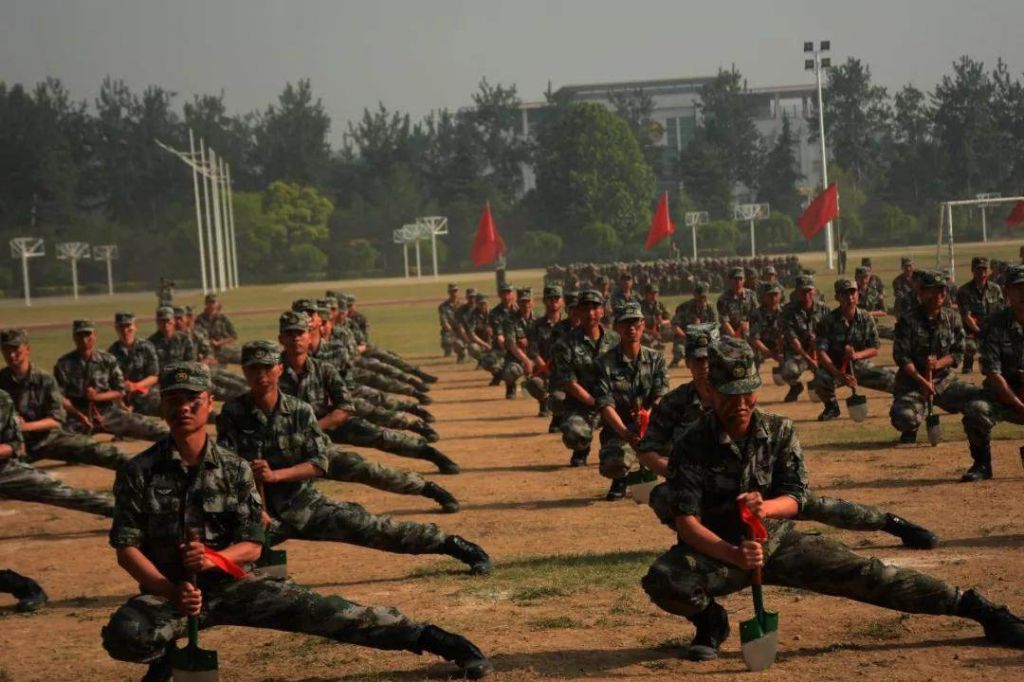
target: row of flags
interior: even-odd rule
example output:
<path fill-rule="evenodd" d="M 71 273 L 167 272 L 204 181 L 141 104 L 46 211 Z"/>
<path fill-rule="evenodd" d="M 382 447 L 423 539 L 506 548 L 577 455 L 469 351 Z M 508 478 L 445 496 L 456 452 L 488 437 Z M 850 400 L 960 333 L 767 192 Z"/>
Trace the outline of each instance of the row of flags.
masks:
<path fill-rule="evenodd" d="M 810 240 L 820 233 L 828 223 L 839 217 L 839 195 L 836 183 L 831 183 L 804 210 L 797 222 L 800 230 L 806 240 Z M 471 257 L 475 268 L 496 261 L 505 249 L 505 245 L 495 226 L 488 203 L 485 203 L 471 250 Z M 645 243 L 645 249 L 650 250 L 667 237 L 675 233 L 675 226 L 671 221 L 667 191 L 660 199 L 651 223 Z M 1010 229 L 1024 224 L 1024 201 L 1018 201 L 1005 219 L 1005 223 Z"/>

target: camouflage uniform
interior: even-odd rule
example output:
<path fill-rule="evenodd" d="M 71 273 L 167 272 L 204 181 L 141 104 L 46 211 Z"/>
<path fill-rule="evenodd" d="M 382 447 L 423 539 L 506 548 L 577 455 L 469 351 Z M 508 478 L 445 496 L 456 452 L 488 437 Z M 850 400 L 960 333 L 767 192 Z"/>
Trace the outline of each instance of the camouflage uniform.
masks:
<path fill-rule="evenodd" d="M 207 339 L 218 341 L 224 339 L 237 339 L 238 335 L 232 322 L 226 314 L 219 312 L 210 315 L 205 311 L 195 317 L 195 327 L 203 333 Z M 215 350 L 215 357 L 220 364 L 240 363 L 240 352 L 238 348 L 222 345 Z"/>
<path fill-rule="evenodd" d="M 509 344 L 517 346 L 529 356 L 528 336 L 532 318 L 525 318 L 518 308 L 505 317 L 502 323 L 502 334 L 506 346 L 504 350 L 504 360 L 501 373 L 502 378 L 506 385 L 506 397 L 514 397 L 517 382 L 524 376 L 525 372 L 523 365 L 512 353 L 509 349 Z"/>
<path fill-rule="evenodd" d="M 722 293 L 716 303 L 716 308 L 722 323 L 728 322 L 739 333 L 741 323 L 749 321 L 750 316 L 758 306 L 759 302 L 754 291 L 746 288 L 738 295 L 732 290 Z"/>
<path fill-rule="evenodd" d="M 849 344 L 857 352 L 870 348 L 878 348 L 880 344 L 874 319 L 864 310 L 857 308 L 853 320 L 848 322 L 840 309 L 836 308 L 826 315 L 820 326 L 816 341 L 817 350 L 827 354 L 837 370 L 843 371 L 844 348 Z M 855 360 L 853 366 L 846 368 L 846 373 L 851 373 L 856 377 L 858 385 L 892 394 L 895 380 L 895 371 L 887 367 L 875 367 L 869 359 Z M 828 404 L 835 399 L 836 379 L 824 367 L 818 366 L 812 387 L 824 403 Z"/>
<path fill-rule="evenodd" d="M 645 331 L 643 335 L 642 342 L 644 345 L 654 347 L 663 346 L 664 332 L 664 327 L 670 318 L 667 310 L 663 303 L 659 300 L 649 301 L 645 299 L 641 304 L 641 311 L 644 317 L 645 325 Z M 659 333 L 658 337 L 654 336 L 654 331 Z M 654 292 L 660 291 L 660 288 Z"/>
<path fill-rule="evenodd" d="M 131 458 L 108 443 L 102 443 L 87 435 L 72 433 L 65 429 L 67 417 L 63 404 L 62 396 L 55 380 L 32 365 L 26 377 L 18 379 L 9 366 L 0 371 L 0 388 L 11 397 L 21 418 L 28 422 L 51 418 L 58 422 L 62 427 L 46 431 L 36 431 L 25 433 L 26 460 L 33 461 L 45 458 L 117 470 Z"/>
<path fill-rule="evenodd" d="M 168 338 L 158 331 L 148 337 L 148 341 L 153 345 L 159 358 L 160 366 L 164 366 L 174 362 L 199 360 L 195 346 L 191 340 L 185 333 L 178 331 L 173 332 Z"/>
<path fill-rule="evenodd" d="M 793 340 L 799 341 L 805 351 L 813 356 L 815 347 L 818 327 L 829 311 L 825 306 L 815 302 L 810 310 L 806 310 L 798 303 L 791 302 L 783 306 L 780 316 L 780 323 L 784 337 L 783 360 L 780 366 L 782 378 L 791 386 L 799 385 L 801 376 L 810 366 L 807 361 L 794 350 L 791 345 Z"/>
<path fill-rule="evenodd" d="M 159 361 L 156 350 L 150 342 L 144 339 L 136 339 L 132 346 L 128 347 L 119 340 L 114 342 L 108 349 L 108 353 L 114 356 L 126 381 L 137 382 L 151 376 L 157 376 L 159 369 Z M 135 392 L 127 402 L 134 412 L 147 415 L 157 415 L 159 411 L 160 400 L 159 391 L 154 385 L 145 393 Z"/>
<path fill-rule="evenodd" d="M 750 341 L 758 340 L 768 348 L 784 355 L 785 343 L 782 320 L 782 308 L 772 310 L 765 305 L 761 305 L 750 315 L 750 330 L 749 337 Z M 755 349 L 755 359 L 759 366 L 766 358 L 762 357 L 763 353 Z"/>
<path fill-rule="evenodd" d="M 989 280 L 980 291 L 972 280 L 959 287 L 956 296 L 956 301 L 962 320 L 970 314 L 983 332 L 989 317 L 1003 309 L 1006 304 L 999 286 Z M 965 337 L 963 367 L 963 372 L 968 373 L 973 369 L 974 359 L 978 349 L 978 340 L 974 334 L 967 332 L 965 327 Z M 985 266 L 989 265 L 986 259 Z"/>
<path fill-rule="evenodd" d="M 671 322 L 672 326 L 683 330 L 690 325 L 706 323 L 714 323 L 718 321 L 715 309 L 706 299 L 702 306 L 695 298 L 679 304 L 675 310 Z M 672 362 L 675 366 L 684 359 L 685 340 L 674 334 L 672 353 Z"/>
<path fill-rule="evenodd" d="M 113 548 L 138 547 L 165 577 L 176 582 L 185 578 L 178 548 L 187 528 L 197 533 L 201 542 L 216 551 L 240 542 L 262 543 L 265 535 L 260 523 L 260 504 L 249 467 L 239 458 L 208 440 L 199 475 L 191 479 L 170 439 L 154 444 L 119 474 L 115 487 L 117 507 L 109 538 Z M 296 584 L 255 574 L 241 580 L 232 580 L 222 573 L 213 571 L 201 573 L 197 581 L 204 594 L 199 626 L 235 625 L 295 632 L 385 649 L 419 650 L 418 643 L 425 626 L 413 622 L 393 608 L 362 606 L 338 596 L 323 596 Z M 115 659 L 132 662 L 152 662 L 162 657 L 173 641 L 186 635 L 187 622 L 173 603 L 149 593 L 131 598 L 114 613 L 102 632 L 103 647 Z"/>
<path fill-rule="evenodd" d="M 0 458 L 0 498 L 51 505 L 108 517 L 113 516 L 113 498 L 107 494 L 72 488 L 53 476 L 23 461 L 24 443 L 14 402 L 6 391 L 0 389 L 0 444 L 12 446 L 13 453 L 8 457 Z"/>
<path fill-rule="evenodd" d="M 915 297 L 912 281 L 901 272 L 892 282 L 892 286 L 894 298 L 894 311 L 900 311 L 907 307 L 907 301 L 913 301 Z M 868 310 L 872 310 L 876 308 L 868 308 Z M 880 304 L 882 299 L 878 299 Z"/>
<path fill-rule="evenodd" d="M 563 320 L 550 321 L 546 313 L 531 320 L 527 330 L 527 354 L 532 358 L 540 358 L 545 365 L 545 372 L 536 372 L 524 382 L 524 387 L 530 395 L 536 399 L 540 405 L 539 416 L 549 416 L 552 412 L 549 404 L 550 376 L 554 359 L 553 355 L 556 338 L 556 329 Z M 562 297 L 562 288 L 556 285 L 544 287 L 543 299 Z"/>

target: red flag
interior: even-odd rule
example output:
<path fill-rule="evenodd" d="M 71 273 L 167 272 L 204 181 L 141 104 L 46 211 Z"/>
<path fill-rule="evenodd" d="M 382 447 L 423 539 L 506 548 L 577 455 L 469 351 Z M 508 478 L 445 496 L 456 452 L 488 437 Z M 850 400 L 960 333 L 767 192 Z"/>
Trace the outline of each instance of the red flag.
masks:
<path fill-rule="evenodd" d="M 831 221 L 839 216 L 838 205 L 838 191 L 835 183 L 832 183 L 808 205 L 798 220 L 798 224 L 805 239 L 810 240 L 815 236 Z"/>
<path fill-rule="evenodd" d="M 650 250 L 664 238 L 674 233 L 675 227 L 670 218 L 668 203 L 668 194 L 666 191 L 660 200 L 655 214 L 653 218 L 645 244 L 645 249 Z"/>
<path fill-rule="evenodd" d="M 485 203 L 471 251 L 471 256 L 474 266 L 479 267 L 497 260 L 498 256 L 504 252 L 505 245 L 497 230 L 492 218 L 488 203 Z"/>
<path fill-rule="evenodd" d="M 1005 224 L 1010 228 L 1017 227 L 1024 223 L 1024 201 L 1018 201 L 1014 206 L 1009 215 L 1005 219 Z"/>

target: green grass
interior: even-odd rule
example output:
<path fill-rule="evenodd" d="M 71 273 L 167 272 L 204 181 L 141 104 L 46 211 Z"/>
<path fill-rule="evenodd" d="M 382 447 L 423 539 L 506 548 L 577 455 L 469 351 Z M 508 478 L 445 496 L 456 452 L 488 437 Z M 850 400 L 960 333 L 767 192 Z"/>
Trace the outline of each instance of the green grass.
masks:
<path fill-rule="evenodd" d="M 904 622 L 909 619 L 909 615 L 905 614 L 901 614 L 894 618 L 882 619 L 863 624 L 861 628 L 860 634 L 865 637 L 880 641 L 891 641 L 903 638 L 909 632 Z"/>
<path fill-rule="evenodd" d="M 528 625 L 530 629 L 535 630 L 568 629 L 579 629 L 585 627 L 584 624 L 567 616 L 556 616 L 554 617 L 537 619 L 529 621 Z"/>

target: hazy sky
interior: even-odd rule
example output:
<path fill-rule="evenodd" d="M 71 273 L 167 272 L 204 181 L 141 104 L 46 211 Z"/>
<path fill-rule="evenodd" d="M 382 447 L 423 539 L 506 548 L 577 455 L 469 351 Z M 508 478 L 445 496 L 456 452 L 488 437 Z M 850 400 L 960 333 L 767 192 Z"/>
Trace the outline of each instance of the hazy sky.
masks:
<path fill-rule="evenodd" d="M 804 40 L 832 39 L 834 61 L 857 55 L 869 64 L 877 81 L 893 89 L 909 81 L 929 90 L 959 55 L 966 54 L 992 65 L 1000 55 L 1015 74 L 1024 71 L 1024 0 L 819 0 L 719 1 L 655 0 L 610 1 L 336 0 L 0 0 L 0 81 L 32 83 L 51 75 L 61 78 L 77 98 L 93 99 L 105 74 L 124 79 L 135 90 L 154 83 L 178 92 L 177 107 L 194 93 L 226 90 L 229 108 L 236 113 L 262 108 L 274 99 L 286 81 L 309 77 L 333 119 L 332 140 L 339 142 L 347 121 L 378 102 L 419 116 L 433 109 L 467 105 L 480 79 L 516 85 L 523 100 L 540 100 L 549 80 L 556 86 L 599 81 L 698 76 L 735 63 L 752 87 L 807 82 L 800 46 Z"/>

